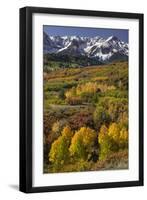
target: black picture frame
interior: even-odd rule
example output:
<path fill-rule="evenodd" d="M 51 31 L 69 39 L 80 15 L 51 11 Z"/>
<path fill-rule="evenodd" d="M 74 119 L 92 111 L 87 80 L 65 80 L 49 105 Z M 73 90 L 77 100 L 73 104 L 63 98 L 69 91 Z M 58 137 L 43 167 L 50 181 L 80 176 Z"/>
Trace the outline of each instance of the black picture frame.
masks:
<path fill-rule="evenodd" d="M 144 174 L 143 163 L 143 119 L 143 75 L 143 46 L 144 42 L 143 35 L 143 14 L 133 13 L 108 12 L 102 11 L 78 10 L 65 9 L 53 8 L 31 7 L 25 7 L 20 9 L 20 188 L 19 186 L 20 191 L 27 193 L 42 192 L 48 192 L 59 191 L 91 189 L 106 188 L 124 187 L 137 186 L 142 186 L 144 181 L 143 174 Z M 74 185 L 55 186 L 35 187 L 32 186 L 32 123 L 32 90 L 33 92 L 32 83 L 32 15 L 35 13 L 45 13 L 66 15 L 81 16 L 109 17 L 114 18 L 137 19 L 139 20 L 139 75 L 139 180 L 134 181 L 118 182 L 98 183 Z"/>

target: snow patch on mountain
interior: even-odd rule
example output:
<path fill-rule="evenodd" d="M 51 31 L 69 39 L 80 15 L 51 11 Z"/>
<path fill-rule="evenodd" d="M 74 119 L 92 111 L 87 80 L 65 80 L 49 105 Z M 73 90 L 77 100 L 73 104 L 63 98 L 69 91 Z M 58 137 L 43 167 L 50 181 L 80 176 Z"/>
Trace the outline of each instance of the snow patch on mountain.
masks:
<path fill-rule="evenodd" d="M 43 35 L 43 50 L 46 55 L 46 53 L 65 54 L 74 56 L 78 56 L 83 55 L 92 58 L 92 57 L 96 58 L 100 61 L 105 62 L 110 62 L 108 61 L 112 59 L 110 58 L 116 58 L 118 57 L 119 59 L 123 58 L 127 58 L 129 53 L 129 48 L 128 43 L 125 42 L 119 39 L 115 36 L 111 36 L 105 39 L 99 36 L 91 37 L 71 36 L 50 36 L 44 32 Z"/>

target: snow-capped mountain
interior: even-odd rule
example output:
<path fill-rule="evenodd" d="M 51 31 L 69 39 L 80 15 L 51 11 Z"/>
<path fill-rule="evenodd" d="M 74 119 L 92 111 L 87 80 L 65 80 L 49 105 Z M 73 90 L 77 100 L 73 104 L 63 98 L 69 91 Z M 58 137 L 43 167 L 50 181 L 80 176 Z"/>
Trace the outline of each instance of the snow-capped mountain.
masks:
<path fill-rule="evenodd" d="M 52 54 L 52 53 L 61 55 L 84 56 L 91 58 L 95 58 L 102 62 L 109 62 L 115 60 L 127 60 L 128 58 L 129 49 L 128 47 L 128 43 L 127 43 L 123 41 L 114 36 L 109 37 L 105 39 L 99 36 L 94 37 L 90 37 L 70 36 L 51 36 L 47 35 L 44 31 L 43 36 L 43 48 L 44 54 L 48 54 L 46 53 Z"/>

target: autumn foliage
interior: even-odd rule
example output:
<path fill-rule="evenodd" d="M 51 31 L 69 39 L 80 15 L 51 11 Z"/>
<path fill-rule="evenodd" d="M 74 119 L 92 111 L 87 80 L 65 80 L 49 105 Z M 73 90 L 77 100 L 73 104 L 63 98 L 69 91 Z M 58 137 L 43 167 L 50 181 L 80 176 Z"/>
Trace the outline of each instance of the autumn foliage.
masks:
<path fill-rule="evenodd" d="M 75 66 L 60 68 L 55 68 L 44 73 L 44 78 L 43 121 L 43 151 L 44 158 L 43 162 L 44 170 L 43 168 L 44 173 L 61 172 L 84 171 L 105 169 L 114 168 L 127 168 L 128 164 L 129 131 L 128 122 L 128 62 L 118 62 L 100 66 L 89 66 L 81 67 Z M 52 63 L 53 67 L 56 63 Z"/>
<path fill-rule="evenodd" d="M 75 133 L 72 139 L 70 149 L 69 149 L 72 156 L 76 156 L 74 157 L 81 159 L 86 160 L 88 159 L 88 155 L 90 155 L 93 147 L 95 143 L 96 136 L 96 132 L 93 130 L 87 127 L 81 127 L 79 131 L 75 132 Z"/>
<path fill-rule="evenodd" d="M 122 130 L 120 125 L 116 123 L 112 123 L 108 128 L 104 125 L 102 125 L 101 129 L 100 127 L 100 131 L 98 137 L 98 141 L 100 145 L 100 150 L 99 157 L 100 155 L 100 160 L 106 159 L 111 153 L 116 152 L 119 150 L 123 149 L 128 148 L 128 131 L 124 128 L 122 128 Z"/>
<path fill-rule="evenodd" d="M 70 128 L 71 127 L 66 126 L 63 130 L 61 134 L 58 139 L 54 141 L 51 147 L 51 149 L 49 153 L 49 161 L 53 163 L 56 170 L 57 168 L 66 163 L 66 161 L 68 161 L 69 156 L 69 152 L 68 150 L 70 143 L 73 133 Z"/>

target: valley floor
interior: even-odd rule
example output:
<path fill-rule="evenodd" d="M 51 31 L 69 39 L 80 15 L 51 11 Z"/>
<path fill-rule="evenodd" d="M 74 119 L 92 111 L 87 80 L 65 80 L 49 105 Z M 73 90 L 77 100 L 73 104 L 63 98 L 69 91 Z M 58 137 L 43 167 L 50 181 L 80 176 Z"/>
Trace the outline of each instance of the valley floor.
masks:
<path fill-rule="evenodd" d="M 79 68 L 67 68 L 55 70 L 48 72 L 44 72 L 44 173 L 62 172 L 81 171 L 116 169 L 128 169 L 128 62 L 118 62 L 107 65 L 97 66 L 91 66 Z"/>

